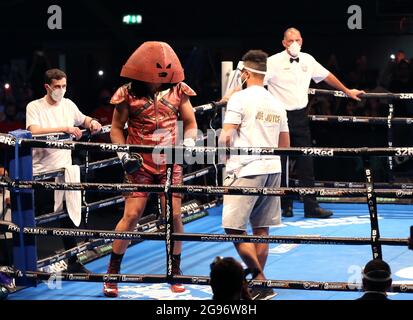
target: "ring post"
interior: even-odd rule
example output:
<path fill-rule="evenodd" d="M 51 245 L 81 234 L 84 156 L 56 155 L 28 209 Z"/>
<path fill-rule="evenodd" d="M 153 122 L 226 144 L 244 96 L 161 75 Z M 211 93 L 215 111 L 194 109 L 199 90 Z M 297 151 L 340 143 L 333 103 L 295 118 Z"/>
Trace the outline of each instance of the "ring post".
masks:
<path fill-rule="evenodd" d="M 166 252 L 167 268 L 166 277 L 170 282 L 173 276 L 172 273 L 172 259 L 174 244 L 174 239 L 172 239 L 172 234 L 174 230 L 172 202 L 172 194 L 169 189 L 172 184 L 173 180 L 173 163 L 171 164 L 168 163 L 166 169 L 167 167 L 167 177 L 165 185 L 164 193 L 165 199 L 165 217 L 166 223 L 165 227 L 166 245 Z"/>
<path fill-rule="evenodd" d="M 388 147 L 392 149 L 394 140 L 393 138 L 394 134 L 393 133 L 394 131 L 392 123 L 394 115 L 394 108 L 393 103 L 389 103 L 389 113 L 387 121 L 388 133 L 387 131 Z M 394 183 L 395 179 L 394 174 L 393 158 L 394 157 L 390 156 L 388 158 L 389 178 L 390 183 Z"/>
<path fill-rule="evenodd" d="M 34 203 L 33 190 L 29 189 L 22 190 L 14 189 L 11 194 L 12 222 L 20 227 L 20 233 L 18 237 L 13 236 L 13 263 L 15 268 L 21 271 L 25 274 L 25 271 L 37 271 L 37 258 L 36 241 L 34 235 L 23 235 L 23 228 L 28 227 L 35 227 Z M 31 148 L 21 148 L 18 141 L 21 139 L 31 139 L 32 135 L 30 131 L 22 130 L 17 130 L 9 133 L 16 138 L 16 143 L 14 147 L 14 151 L 11 156 L 9 165 L 10 177 L 13 181 L 25 180 L 29 181 L 33 180 L 33 172 Z M 30 280 L 25 277 L 17 279 L 16 285 L 21 286 L 36 286 L 35 280 Z"/>
<path fill-rule="evenodd" d="M 221 96 L 224 97 L 228 88 L 230 78 L 233 73 L 233 62 L 231 61 L 222 61 L 221 64 Z M 224 118 L 226 110 L 226 107 L 221 109 L 221 117 L 222 121 L 221 126 L 223 127 L 224 122 Z M 221 170 L 222 178 L 221 184 L 222 183 L 223 183 L 225 179 L 226 175 L 226 171 L 224 166 Z"/>
<path fill-rule="evenodd" d="M 371 228 L 371 248 L 372 246 L 373 259 L 382 259 L 382 249 L 381 245 L 379 241 L 380 237 L 378 218 L 377 203 L 376 193 L 374 189 L 372 173 L 369 156 L 363 157 L 366 182 L 367 200 L 368 208 L 370 216 Z"/>

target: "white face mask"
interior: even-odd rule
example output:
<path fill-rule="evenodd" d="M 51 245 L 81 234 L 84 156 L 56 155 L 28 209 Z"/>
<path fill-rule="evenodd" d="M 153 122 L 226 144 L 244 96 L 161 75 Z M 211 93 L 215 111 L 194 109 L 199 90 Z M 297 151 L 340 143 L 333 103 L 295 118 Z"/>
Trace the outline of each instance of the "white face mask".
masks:
<path fill-rule="evenodd" d="M 288 48 L 289 53 L 294 57 L 298 56 L 298 54 L 299 54 L 301 50 L 301 46 L 297 43 L 299 42 L 294 41 Z"/>
<path fill-rule="evenodd" d="M 49 89 L 51 90 L 51 98 L 56 102 L 60 102 L 63 98 L 65 94 L 66 90 L 67 89 L 59 88 L 53 90 L 49 85 Z"/>
<path fill-rule="evenodd" d="M 241 73 L 240 78 L 239 78 L 241 82 L 240 85 L 241 89 L 245 89 L 246 87 L 246 81 L 249 79 L 245 77 L 243 81 L 242 77 L 244 74 L 245 73 Z M 245 87 L 244 85 L 245 84 Z"/>

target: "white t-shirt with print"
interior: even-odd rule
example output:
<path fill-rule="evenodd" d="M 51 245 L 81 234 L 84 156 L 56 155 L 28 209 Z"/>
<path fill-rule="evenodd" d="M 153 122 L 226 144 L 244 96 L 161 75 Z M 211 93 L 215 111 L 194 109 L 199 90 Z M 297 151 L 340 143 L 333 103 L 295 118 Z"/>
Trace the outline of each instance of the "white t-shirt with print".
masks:
<path fill-rule="evenodd" d="M 45 97 L 31 102 L 27 105 L 26 114 L 26 129 L 33 125 L 39 126 L 43 128 L 68 127 L 79 126 L 83 124 L 86 117 L 70 99 L 65 98 L 57 105 L 52 106 L 47 102 Z M 62 168 L 72 164 L 71 150 L 64 150 L 40 148 L 33 148 L 32 156 L 33 158 L 33 173 L 37 174 L 40 172 L 55 170 Z"/>
<path fill-rule="evenodd" d="M 264 87 L 258 86 L 251 86 L 232 95 L 227 104 L 227 108 L 224 120 L 224 124 L 240 124 L 239 133 L 234 136 L 233 147 L 262 147 L 277 148 L 278 146 L 280 132 L 289 132 L 287 116 L 282 104 L 273 97 Z M 229 174 L 235 173 L 239 177 L 254 175 L 281 173 L 281 164 L 279 156 L 266 156 L 260 155 L 256 156 L 242 155 L 231 155 L 227 162 L 226 169 Z"/>

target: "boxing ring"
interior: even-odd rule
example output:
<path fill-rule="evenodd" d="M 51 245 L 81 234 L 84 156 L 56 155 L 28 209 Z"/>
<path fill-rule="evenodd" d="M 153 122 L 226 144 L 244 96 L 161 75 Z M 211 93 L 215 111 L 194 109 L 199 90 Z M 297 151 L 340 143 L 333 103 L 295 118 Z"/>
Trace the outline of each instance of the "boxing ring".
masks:
<path fill-rule="evenodd" d="M 377 204 L 377 198 L 409 200 L 413 198 L 413 185 L 385 183 L 374 184 L 370 160 L 372 156 L 386 157 L 391 165 L 393 157 L 413 155 L 413 148 L 407 147 L 393 148 L 390 133 L 388 148 L 228 148 L 201 146 L 186 148 L 181 146 L 157 147 L 57 140 L 52 138 L 33 139 L 28 132 L 18 131 L 8 135 L 0 134 L 0 143 L 11 149 L 12 158 L 9 167 L 10 177 L 1 177 L 0 186 L 12 192 L 13 222 L 0 221 L 0 232 L 12 233 L 14 238 L 14 267 L 2 271 L 16 280 L 16 284 L 28 287 L 10 295 L 8 299 L 104 299 L 101 288 L 102 282 L 120 282 L 120 299 L 210 299 L 209 278 L 209 264 L 215 256 L 238 256 L 231 242 L 270 243 L 270 253 L 266 267 L 267 281 L 250 280 L 249 285 L 277 289 L 279 299 L 352 299 L 360 295 L 360 269 L 370 258 L 382 258 L 391 264 L 395 281 L 391 289 L 395 298 L 412 299 L 413 286 L 406 274 L 411 275 L 412 245 L 408 238 L 413 219 L 412 205 Z M 118 151 L 144 153 L 160 152 L 165 154 L 172 164 L 179 154 L 209 162 L 213 158 L 214 165 L 186 175 L 184 181 L 217 171 L 218 154 L 311 156 L 323 158 L 344 157 L 359 157 L 364 162 L 365 183 L 345 182 L 338 186 L 331 182 L 316 182 L 315 188 L 248 188 L 196 185 L 171 185 L 172 165 L 167 166 L 168 179 L 165 185 L 142 185 L 114 183 L 59 183 L 41 181 L 61 175 L 61 171 L 51 172 L 36 176 L 32 175 L 30 150 L 35 147 L 90 152 Z M 142 191 L 166 194 L 165 221 L 143 224 L 134 232 L 116 232 L 109 230 L 45 228 L 40 225 L 66 216 L 67 212 L 56 212 L 34 219 L 32 189 L 39 190 L 78 190 L 112 194 L 125 191 Z M 271 229 L 271 237 L 225 235 L 220 225 L 220 198 L 224 195 L 302 196 L 309 194 L 319 197 L 365 198 L 366 204 L 325 204 L 327 208 L 335 209 L 334 217 L 324 221 L 302 218 L 303 207 L 295 202 L 296 217 L 284 220 L 282 225 Z M 110 243 L 114 239 L 142 241 L 127 251 L 124 261 L 123 274 L 104 274 L 108 257 L 103 257 L 86 265 L 95 273 L 89 274 L 38 271 L 38 269 L 82 252 Z M 199 220 L 194 220 L 185 227 L 185 233 L 172 233 L 171 193 L 214 196 L 216 200 L 182 212 L 184 218 L 201 211 L 209 212 Z M 37 262 L 34 238 L 44 236 L 85 238 L 89 241 L 78 248 Z M 184 241 L 182 263 L 184 275 L 176 276 L 171 273 L 171 254 L 174 241 Z M 123 202 L 122 197 L 112 197 L 96 203 L 87 204 L 81 209 L 88 214 L 97 207 L 119 205 Z M 84 165 L 81 169 L 85 172 L 95 169 L 119 164 L 119 160 L 114 158 Z M 180 283 L 188 285 L 187 292 L 180 294 L 166 293 L 168 283 Z M 194 112 L 217 111 L 226 105 L 214 102 L 194 108 Z M 413 122 L 408 119 L 399 120 L 390 116 L 386 120 L 389 130 L 395 121 Z M 394 99 L 412 97 L 385 93 L 382 97 Z M 62 281 L 61 287 L 51 289 L 50 284 L 57 280 Z M 310 116 L 310 120 L 319 122 L 321 116 Z M 327 121 L 339 121 L 337 117 L 326 117 Z M 321 93 L 337 95 L 335 91 Z M 378 120 L 366 119 L 372 123 Z"/>

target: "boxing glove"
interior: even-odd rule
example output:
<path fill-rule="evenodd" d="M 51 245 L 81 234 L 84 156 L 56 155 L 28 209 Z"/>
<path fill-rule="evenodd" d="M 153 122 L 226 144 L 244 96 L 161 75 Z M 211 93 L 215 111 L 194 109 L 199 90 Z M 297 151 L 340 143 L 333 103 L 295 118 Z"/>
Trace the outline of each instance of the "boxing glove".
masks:
<path fill-rule="evenodd" d="M 118 156 L 120 158 L 123 168 L 127 174 L 132 174 L 139 170 L 139 169 L 143 164 L 143 160 L 140 154 L 134 153 L 130 154 L 128 153 L 120 152 L 119 151 Z"/>

